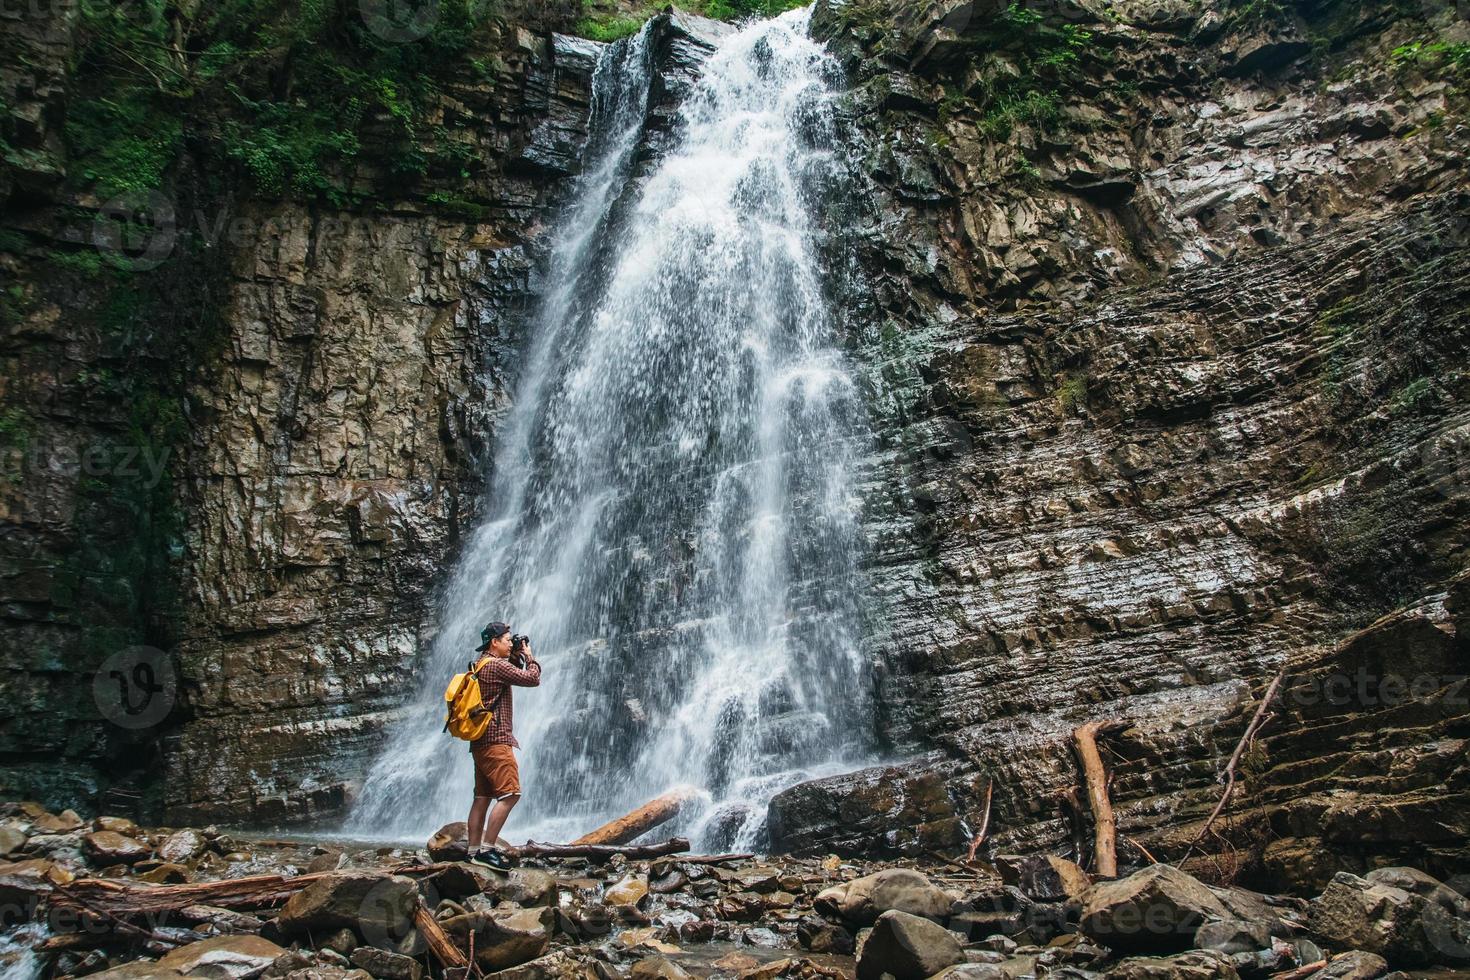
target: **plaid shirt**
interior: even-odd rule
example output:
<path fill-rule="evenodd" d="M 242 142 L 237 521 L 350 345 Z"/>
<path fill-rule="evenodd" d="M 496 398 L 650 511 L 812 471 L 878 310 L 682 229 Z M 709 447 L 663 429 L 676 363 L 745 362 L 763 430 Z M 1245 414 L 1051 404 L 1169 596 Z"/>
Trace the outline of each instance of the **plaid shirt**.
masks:
<path fill-rule="evenodd" d="M 490 657 L 477 673 L 481 686 L 482 702 L 492 710 L 493 718 L 484 735 L 472 743 L 472 748 L 496 744 L 506 744 L 519 748 L 519 743 L 512 734 L 513 708 L 512 686 L 539 686 L 541 665 L 533 660 L 525 669 L 516 667 L 507 659 Z"/>

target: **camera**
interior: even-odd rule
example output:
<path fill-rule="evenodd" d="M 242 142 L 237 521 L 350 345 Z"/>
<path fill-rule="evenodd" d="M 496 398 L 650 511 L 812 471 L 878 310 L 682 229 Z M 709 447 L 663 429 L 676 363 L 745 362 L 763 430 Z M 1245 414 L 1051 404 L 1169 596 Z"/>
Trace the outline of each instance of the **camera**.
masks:
<path fill-rule="evenodd" d="M 513 634 L 511 640 L 511 655 L 516 661 L 519 666 L 524 666 L 525 658 L 524 648 L 529 641 L 528 635 L 522 634 Z"/>

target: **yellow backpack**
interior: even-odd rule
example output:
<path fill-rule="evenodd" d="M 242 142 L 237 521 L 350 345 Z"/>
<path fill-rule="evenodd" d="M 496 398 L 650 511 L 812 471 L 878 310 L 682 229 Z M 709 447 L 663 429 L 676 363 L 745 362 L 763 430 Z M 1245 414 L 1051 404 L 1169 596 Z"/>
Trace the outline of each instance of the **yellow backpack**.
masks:
<path fill-rule="evenodd" d="M 490 659 L 487 657 L 470 665 L 467 671 L 454 675 L 445 691 L 447 714 L 444 731 L 459 739 L 473 741 L 484 735 L 494 717 L 492 711 L 482 703 L 480 685 L 477 672 Z"/>

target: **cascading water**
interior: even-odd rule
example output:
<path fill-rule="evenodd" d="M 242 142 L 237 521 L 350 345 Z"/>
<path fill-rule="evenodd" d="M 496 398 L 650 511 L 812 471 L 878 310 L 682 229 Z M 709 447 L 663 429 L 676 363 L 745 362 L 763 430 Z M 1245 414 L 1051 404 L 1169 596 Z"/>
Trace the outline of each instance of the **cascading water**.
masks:
<path fill-rule="evenodd" d="M 567 840 L 679 783 L 703 789 L 703 805 L 680 817 L 681 829 L 708 847 L 751 845 L 763 824 L 765 803 L 776 790 L 864 754 L 870 730 L 867 664 L 859 651 L 860 577 L 854 464 L 867 448 L 864 412 L 824 296 L 819 213 L 844 191 L 835 120 L 836 66 L 807 33 L 807 10 L 735 31 L 719 44 L 684 103 L 673 145 L 634 176 L 652 68 L 649 30 L 604 52 L 595 77 L 594 136 L 587 169 L 553 250 L 549 291 L 533 325 L 532 348 L 496 458 L 490 518 L 470 540 L 452 585 L 420 694 L 371 772 L 346 829 L 360 835 L 414 839 L 465 815 L 472 775 L 465 745 L 440 733 L 442 683 L 466 662 L 485 622 L 498 618 L 531 635 L 544 672 L 541 688 L 517 692 L 516 715 L 525 796 L 507 833 Z"/>

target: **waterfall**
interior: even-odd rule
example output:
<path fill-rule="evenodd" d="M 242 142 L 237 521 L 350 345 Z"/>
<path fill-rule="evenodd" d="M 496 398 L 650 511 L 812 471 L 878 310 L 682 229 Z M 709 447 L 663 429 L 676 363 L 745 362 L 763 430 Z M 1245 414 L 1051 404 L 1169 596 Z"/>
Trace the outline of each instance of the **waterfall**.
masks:
<path fill-rule="evenodd" d="M 512 839 L 567 840 L 677 784 L 694 785 L 703 795 L 678 825 L 706 848 L 757 844 L 768 798 L 786 785 L 864 758 L 872 729 L 867 662 L 859 647 L 862 586 L 855 467 L 868 447 L 865 411 L 824 292 L 823 215 L 845 192 L 835 108 L 840 78 L 834 61 L 808 35 L 809 10 L 800 10 L 735 31 L 721 41 L 683 102 L 673 140 L 651 161 L 640 151 L 653 57 L 650 28 L 605 50 L 594 77 L 593 131 L 584 175 L 560 224 L 512 411 L 495 451 L 486 522 L 471 536 L 444 600 L 438 637 L 421 673 L 421 691 L 371 770 L 345 829 L 360 835 L 417 839 L 466 813 L 472 772 L 465 744 L 440 733 L 443 684 L 470 659 L 482 625 L 500 619 L 529 634 L 545 670 L 540 688 L 516 690 L 515 713 L 524 795 L 505 832 Z"/>

